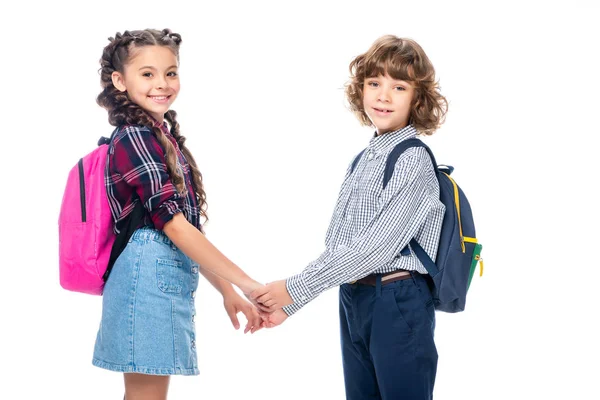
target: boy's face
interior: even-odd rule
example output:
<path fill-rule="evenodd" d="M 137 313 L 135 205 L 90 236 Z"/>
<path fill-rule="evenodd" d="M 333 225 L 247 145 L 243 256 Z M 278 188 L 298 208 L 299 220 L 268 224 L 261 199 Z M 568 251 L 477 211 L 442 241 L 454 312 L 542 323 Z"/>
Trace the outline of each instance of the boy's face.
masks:
<path fill-rule="evenodd" d="M 376 77 L 366 78 L 363 87 L 363 103 L 365 112 L 377 130 L 377 134 L 379 135 L 398 130 L 407 126 L 410 119 L 411 106 L 415 91 L 413 85 L 408 82 L 400 80 L 396 80 L 387 75 L 380 75 Z"/>

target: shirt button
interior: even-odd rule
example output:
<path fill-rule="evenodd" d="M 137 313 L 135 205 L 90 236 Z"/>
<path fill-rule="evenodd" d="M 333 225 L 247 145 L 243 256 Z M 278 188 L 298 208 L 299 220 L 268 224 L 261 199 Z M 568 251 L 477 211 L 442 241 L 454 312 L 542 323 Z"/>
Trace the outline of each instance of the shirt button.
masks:
<path fill-rule="evenodd" d="M 193 267 L 192 269 L 192 273 L 194 273 L 194 274 L 198 273 L 198 269 L 197 267 Z"/>
<path fill-rule="evenodd" d="M 196 291 L 192 291 L 191 293 L 191 297 L 194 298 L 196 297 Z"/>
<path fill-rule="evenodd" d="M 367 156 L 368 161 L 369 160 L 372 160 L 374 156 L 375 155 L 371 152 L 369 152 Z"/>
<path fill-rule="evenodd" d="M 195 322 L 195 314 L 191 316 L 193 317 L 191 318 L 192 322 Z"/>
<path fill-rule="evenodd" d="M 301 296 L 301 298 L 299 298 L 303 301 L 306 301 L 307 299 L 307 297 L 305 296 Z"/>

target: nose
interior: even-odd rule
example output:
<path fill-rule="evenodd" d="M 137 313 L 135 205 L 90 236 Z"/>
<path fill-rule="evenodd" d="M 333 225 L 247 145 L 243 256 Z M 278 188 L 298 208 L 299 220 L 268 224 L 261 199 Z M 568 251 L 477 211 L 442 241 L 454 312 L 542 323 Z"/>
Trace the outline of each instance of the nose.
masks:
<path fill-rule="evenodd" d="M 383 87 L 380 87 L 378 93 L 377 92 L 377 97 L 378 101 L 386 103 L 390 102 L 390 97 L 389 93 L 387 89 Z"/>
<path fill-rule="evenodd" d="M 164 89 L 168 87 L 168 85 L 167 81 L 164 76 L 158 76 L 156 82 L 156 89 Z"/>

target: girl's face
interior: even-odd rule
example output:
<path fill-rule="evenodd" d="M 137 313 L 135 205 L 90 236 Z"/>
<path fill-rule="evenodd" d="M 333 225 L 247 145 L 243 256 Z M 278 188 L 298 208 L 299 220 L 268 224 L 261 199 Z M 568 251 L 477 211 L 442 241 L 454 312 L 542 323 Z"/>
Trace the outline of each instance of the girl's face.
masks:
<path fill-rule="evenodd" d="M 376 77 L 366 78 L 363 87 L 363 104 L 365 112 L 377 130 L 378 135 L 398 130 L 407 126 L 410 119 L 411 106 L 414 95 L 414 87 L 408 82 L 400 80 L 396 80 L 387 75 L 380 75 Z"/>
<path fill-rule="evenodd" d="M 137 48 L 133 48 L 130 54 L 130 58 L 124 68 L 124 73 L 113 72 L 113 83 L 117 89 L 123 92 L 127 92 L 129 98 L 155 118 L 158 122 L 163 123 L 163 115 L 167 112 L 179 93 L 180 86 L 177 57 L 168 47 L 154 45 Z"/>

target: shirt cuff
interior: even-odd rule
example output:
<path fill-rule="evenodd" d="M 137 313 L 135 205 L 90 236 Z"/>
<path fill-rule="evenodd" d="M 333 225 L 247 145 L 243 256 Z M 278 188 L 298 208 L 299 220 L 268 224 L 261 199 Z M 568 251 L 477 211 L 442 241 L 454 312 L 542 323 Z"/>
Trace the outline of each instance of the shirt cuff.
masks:
<path fill-rule="evenodd" d="M 304 280 L 302 274 L 302 273 L 289 277 L 286 281 L 286 288 L 292 299 L 294 303 L 285 307 L 283 307 L 284 311 L 289 316 L 301 309 L 305 305 L 317 296 L 312 293 L 308 286 Z"/>
<path fill-rule="evenodd" d="M 288 317 L 291 316 L 301 309 L 304 306 L 294 303 L 293 304 L 286 306 L 282 307 L 283 311 L 287 314 Z"/>
<path fill-rule="evenodd" d="M 307 303 L 315 297 L 304 280 L 302 274 L 303 273 L 289 277 L 286 281 L 286 287 L 294 303 L 305 304 Z"/>

